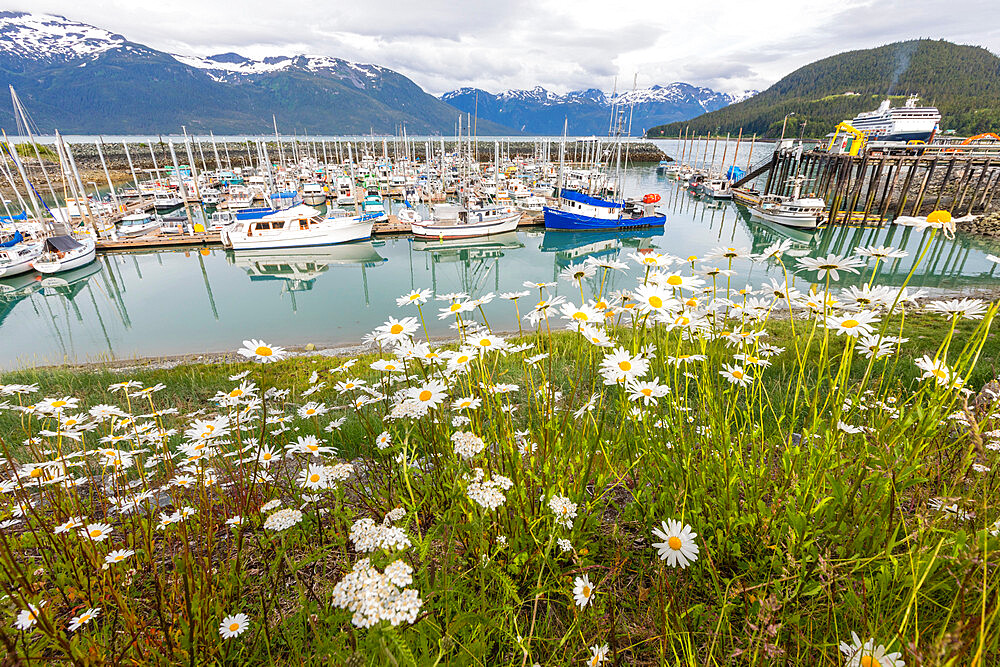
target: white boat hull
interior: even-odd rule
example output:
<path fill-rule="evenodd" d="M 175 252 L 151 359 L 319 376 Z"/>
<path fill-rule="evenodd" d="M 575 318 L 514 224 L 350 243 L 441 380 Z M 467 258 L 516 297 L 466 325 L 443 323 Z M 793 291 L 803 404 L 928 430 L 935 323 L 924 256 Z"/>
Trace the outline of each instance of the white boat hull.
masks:
<path fill-rule="evenodd" d="M 119 225 L 117 233 L 120 238 L 138 238 L 160 230 L 161 226 L 159 221 L 146 225 Z"/>
<path fill-rule="evenodd" d="M 430 223 L 420 222 L 411 223 L 411 231 L 416 238 L 441 239 L 469 238 L 507 233 L 515 230 L 522 216 L 519 212 L 492 221 L 480 223 L 461 223 L 457 221 L 439 221 Z"/>
<path fill-rule="evenodd" d="M 40 256 L 42 251 L 40 246 L 36 245 L 33 252 L 17 258 L 8 263 L 0 263 L 0 278 L 5 278 L 20 275 L 32 271 L 32 262 Z"/>
<path fill-rule="evenodd" d="M 260 233 L 249 237 L 240 229 L 224 228 L 220 234 L 223 245 L 234 250 L 252 250 L 309 247 L 341 244 L 370 238 L 374 221 L 370 220 L 362 221 L 347 219 L 347 222 L 327 225 L 319 225 L 312 229 L 297 231 L 293 234 L 283 234 L 267 235 Z"/>
<path fill-rule="evenodd" d="M 84 245 L 81 249 L 74 251 L 57 260 L 46 260 L 41 258 L 32 262 L 32 267 L 40 273 L 47 274 L 61 273 L 85 266 L 93 262 L 96 256 L 96 245 L 92 237 L 79 240 Z"/>
<path fill-rule="evenodd" d="M 801 229 L 816 229 L 822 224 L 823 216 L 810 214 L 808 215 L 769 211 L 769 210 L 752 205 L 750 209 L 754 216 L 766 221 L 790 227 Z"/>

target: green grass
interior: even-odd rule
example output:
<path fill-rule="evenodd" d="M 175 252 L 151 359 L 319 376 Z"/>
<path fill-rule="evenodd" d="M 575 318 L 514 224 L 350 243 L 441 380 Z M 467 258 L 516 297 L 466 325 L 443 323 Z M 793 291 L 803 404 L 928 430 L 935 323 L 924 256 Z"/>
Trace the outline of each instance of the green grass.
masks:
<path fill-rule="evenodd" d="M 853 633 L 902 653 L 907 665 L 988 665 L 1000 651 L 998 541 L 988 530 L 1000 514 L 994 430 L 1000 429 L 998 407 L 922 377 L 913 360 L 925 355 L 944 360 L 974 392 L 994 377 L 1000 342 L 990 330 L 996 309 L 980 320 L 955 320 L 926 313 L 884 316 L 885 331 L 911 339 L 897 353 L 873 362 L 851 352 L 852 342 L 805 318 L 743 323 L 783 350 L 745 388 L 729 383 L 719 372 L 739 351 L 753 355 L 757 345 L 727 346 L 716 334 L 740 325 L 721 321 L 688 339 L 624 310 L 608 331 L 630 355 L 654 345 L 648 373 L 672 388 L 652 406 L 631 401 L 622 386 L 604 385 L 599 366 L 607 353 L 573 332 L 539 332 L 506 341 L 531 345 L 525 352 L 478 357 L 465 372 L 444 375 L 433 366 L 410 360 L 410 375 L 358 410 L 351 406 L 358 390 L 339 393 L 333 384 L 351 377 L 376 385 L 386 377 L 368 366 L 388 354 L 365 355 L 346 373 L 336 370 L 345 360 L 303 355 L 271 364 L 225 363 L 127 370 L 48 368 L 5 373 L 0 384 L 39 384 L 40 393 L 4 397 L 10 403 L 71 395 L 82 400 L 73 413 L 106 402 L 136 415 L 175 406 L 179 414 L 147 416 L 116 428 L 104 421 L 80 441 L 55 435 L 53 418 L 0 409 L 0 444 L 6 457 L 25 465 L 84 450 L 69 477 L 89 476 L 87 486 L 14 484 L 4 498 L 36 501 L 27 519 L 0 533 L 0 577 L 10 621 L 0 625 L 7 652 L 23 660 L 165 664 L 448 664 L 463 665 L 582 664 L 593 646 L 608 645 L 609 664 L 756 665 L 843 665 L 839 644 Z M 379 572 L 400 558 L 414 569 L 411 584 L 421 602 L 411 621 L 361 628 L 338 603 L 337 589 L 365 556 Z M 393 393 L 437 379 L 452 401 L 475 395 L 483 402 L 462 424 L 444 403 L 424 417 L 389 418 Z M 669 518 L 691 525 L 700 554 L 687 568 L 672 568 L 658 558 L 653 531 Z M 251 421 L 238 408 L 216 407 L 211 399 L 237 385 L 227 377 L 244 370 L 258 387 L 290 390 L 266 400 Z M 199 463 L 186 463 L 184 428 L 213 414 L 229 415 L 229 433 Z M 289 455 L 255 482 L 258 466 L 238 458 L 313 435 L 338 450 L 334 456 Z M 397 506 L 404 515 L 393 522 L 411 542 L 404 548 L 363 551 L 352 533 L 365 516 L 379 524 Z M 352 477 L 320 492 L 303 488 L 298 474 L 311 463 L 353 462 Z M 497 509 L 485 509 L 467 494 L 476 469 L 511 480 Z M 78 514 L 113 525 L 112 537 L 102 543 L 53 532 L 56 525 Z M 305 512 L 300 523 L 283 531 L 265 530 L 263 504 L 274 499 Z M 98 440 L 113 433 L 130 436 L 116 445 L 140 465 L 115 471 Z M 468 460 L 456 455 L 451 436 L 461 429 L 481 436 L 486 447 Z M 109 384 L 129 379 L 166 387 L 147 399 L 108 391 Z M 246 612 L 250 629 L 233 640 L 219 637 L 222 617 Z M 121 515 L 114 502 L 145 489 L 160 503 Z M 12 627 L 15 614 L 44 599 L 40 622 L 23 634 Z M 564 527 L 547 503 L 558 494 L 577 504 L 577 515 Z M 573 604 L 574 581 L 586 574 L 596 591 L 587 607 Z M 99 605 L 102 616 L 76 632 L 66 630 L 73 615 Z M 161 515 L 188 506 L 195 513 L 182 522 L 157 529 Z M 680 353 L 703 353 L 707 360 L 679 369 L 666 360 Z M 137 551 L 126 563 L 100 567 L 110 548 Z M 333 409 L 318 419 L 296 414 L 311 400 Z M 177 431 L 163 440 L 143 439 L 144 425 Z M 259 418 L 290 415 L 285 432 Z M 960 513 L 932 509 L 931 499 L 955 505 Z M 325 386 L 306 397 L 313 372 Z M 224 524 L 234 514 L 247 519 L 238 530 Z M 375 440 L 385 430 L 393 443 L 381 450 Z M 489 388 L 514 383 L 517 391 L 497 394 Z M 530 366 L 524 359 L 542 351 L 550 356 Z M 167 452 L 172 458 L 144 467 L 150 457 Z M 183 478 L 187 466 L 194 485 L 167 484 Z M 323 427 L 342 416 L 347 420 L 329 432 Z"/>

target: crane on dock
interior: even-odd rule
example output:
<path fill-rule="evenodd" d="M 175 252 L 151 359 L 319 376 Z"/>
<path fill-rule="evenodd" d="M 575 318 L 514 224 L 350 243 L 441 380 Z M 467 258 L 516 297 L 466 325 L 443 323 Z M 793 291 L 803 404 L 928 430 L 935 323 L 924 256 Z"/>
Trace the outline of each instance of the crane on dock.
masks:
<path fill-rule="evenodd" d="M 840 152 L 854 156 L 858 155 L 860 151 L 864 146 L 866 142 L 866 136 L 847 122 L 841 122 L 836 127 L 830 142 L 827 148 L 827 152 L 832 152 L 836 143 L 842 132 L 847 135 L 840 147 Z M 850 136 L 853 135 L 853 140 Z"/>

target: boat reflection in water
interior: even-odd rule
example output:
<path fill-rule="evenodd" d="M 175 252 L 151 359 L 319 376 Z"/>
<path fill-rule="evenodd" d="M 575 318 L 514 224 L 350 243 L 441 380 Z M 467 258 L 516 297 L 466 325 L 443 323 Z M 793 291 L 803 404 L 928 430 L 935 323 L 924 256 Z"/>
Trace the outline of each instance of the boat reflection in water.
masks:
<path fill-rule="evenodd" d="M 472 295 L 491 288 L 485 282 L 491 274 L 494 278 L 493 290 L 498 292 L 500 283 L 500 259 L 505 256 L 505 251 L 520 249 L 526 247 L 516 232 L 507 232 L 500 234 L 484 237 L 462 239 L 428 240 L 414 238 L 410 241 L 412 251 L 426 253 L 430 260 L 431 282 L 434 293 L 438 293 L 438 265 L 448 264 L 457 266 L 459 280 L 463 290 Z"/>
<path fill-rule="evenodd" d="M 818 248 L 822 235 L 822 229 L 813 229 L 795 228 L 764 220 L 753 216 L 750 210 L 741 205 L 735 205 L 738 215 L 746 224 L 753 241 L 751 249 L 753 253 L 761 253 L 773 244 L 785 241 L 790 241 L 792 245 L 784 254 L 791 257 L 800 258 L 809 256 Z"/>
<path fill-rule="evenodd" d="M 655 227 L 618 232 L 579 232 L 546 230 L 540 248 L 541 252 L 555 253 L 556 270 L 581 262 L 588 257 L 596 259 L 605 258 L 616 259 L 623 249 L 641 252 L 645 250 L 657 248 L 653 240 L 664 236 L 664 227 Z"/>
<path fill-rule="evenodd" d="M 294 293 L 312 290 L 316 280 L 332 266 L 361 266 L 367 297 L 367 280 L 366 269 L 377 266 L 388 260 L 380 255 L 371 240 L 338 245 L 279 249 L 244 250 L 239 252 L 227 251 L 226 258 L 229 264 L 244 269 L 252 282 L 283 281 L 282 291 L 291 294 L 293 311 L 297 309 Z"/>

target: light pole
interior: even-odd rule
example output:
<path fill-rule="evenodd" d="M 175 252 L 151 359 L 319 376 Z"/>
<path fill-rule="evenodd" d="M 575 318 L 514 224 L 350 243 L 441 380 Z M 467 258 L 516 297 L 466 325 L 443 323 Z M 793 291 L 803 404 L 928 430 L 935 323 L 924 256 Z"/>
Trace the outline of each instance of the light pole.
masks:
<path fill-rule="evenodd" d="M 93 185 L 95 190 L 94 189 L 95 195 L 95 201 L 100 201 L 100 197 L 99 190 L 98 186 L 96 182 L 91 181 L 87 184 Z"/>
<path fill-rule="evenodd" d="M 796 112 L 790 112 L 784 116 L 782 127 L 781 140 L 783 140 L 785 135 L 786 126 L 787 120 L 790 116 L 794 116 Z"/>

